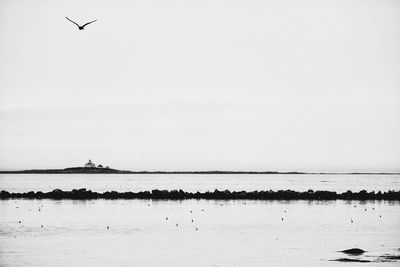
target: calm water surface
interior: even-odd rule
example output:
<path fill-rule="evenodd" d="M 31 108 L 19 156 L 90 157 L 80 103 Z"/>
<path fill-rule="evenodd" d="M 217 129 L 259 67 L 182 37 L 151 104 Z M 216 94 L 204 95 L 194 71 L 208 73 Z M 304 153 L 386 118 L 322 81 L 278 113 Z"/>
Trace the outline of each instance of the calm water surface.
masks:
<path fill-rule="evenodd" d="M 0 266 L 351 266 L 355 265 L 378 266 L 399 266 L 399 261 L 380 262 L 385 254 L 400 255 L 400 203 L 384 201 L 248 201 L 238 200 L 221 201 L 201 200 L 165 201 L 137 200 L 28 200 L 0 200 Z M 204 191 L 217 189 L 244 190 L 291 189 L 302 191 L 309 189 L 322 189 L 338 191 L 355 190 L 399 190 L 399 176 L 367 176 L 249 175 L 36 175 L 0 175 L 0 189 L 16 192 L 37 191 L 48 191 L 57 188 L 66 190 L 84 187 L 98 192 L 111 190 L 126 191 L 139 191 L 155 189 L 182 189 L 188 191 Z M 357 247 L 367 251 L 363 256 L 349 257 L 337 251 Z M 331 261 L 342 257 L 370 260 L 370 263 L 346 263 Z"/>
<path fill-rule="evenodd" d="M 361 259 L 377 260 L 383 254 L 400 254 L 400 204 L 395 202 L 323 201 L 208 201 L 204 200 L 166 201 L 115 200 L 76 201 L 68 200 L 2 200 L 0 204 L 0 260 L 1 266 L 295 266 L 340 266 L 349 264 L 329 261 L 342 257 L 342 253 L 336 251 L 356 247 L 369 251 Z M 399 266 L 398 261 L 384 263 L 368 263 L 368 266 Z"/>
<path fill-rule="evenodd" d="M 377 191 L 400 190 L 400 175 L 238 175 L 210 175 L 206 174 L 200 175 L 155 175 L 149 174 L 145 175 L 119 174 L 29 174 L 0 174 L 0 190 L 6 190 L 12 192 L 47 191 L 58 188 L 64 190 L 69 190 L 82 188 L 86 188 L 97 192 L 101 192 L 113 190 L 118 191 L 141 191 L 157 189 L 164 190 L 181 189 L 185 191 L 195 192 L 198 191 L 212 191 L 216 189 L 223 190 L 244 190 L 248 191 L 259 190 L 271 190 L 289 189 L 300 191 L 305 191 L 309 189 L 318 190 L 329 190 L 339 192 L 343 192 L 348 190 L 359 191 L 364 189 L 370 191 L 374 190 Z"/>

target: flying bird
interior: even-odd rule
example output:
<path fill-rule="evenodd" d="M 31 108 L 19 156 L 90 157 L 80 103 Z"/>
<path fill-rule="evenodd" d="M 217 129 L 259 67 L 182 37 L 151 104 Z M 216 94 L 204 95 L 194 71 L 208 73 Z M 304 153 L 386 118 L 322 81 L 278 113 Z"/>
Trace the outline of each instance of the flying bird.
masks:
<path fill-rule="evenodd" d="M 88 25 L 97 21 L 97 19 L 84 24 L 83 26 L 82 24 L 82 26 L 73 21 L 67 17 L 66 18 L 66 19 L 73 23 L 77 26 L 78 26 L 79 31 L 80 30 L 84 30 L 84 27 Z"/>

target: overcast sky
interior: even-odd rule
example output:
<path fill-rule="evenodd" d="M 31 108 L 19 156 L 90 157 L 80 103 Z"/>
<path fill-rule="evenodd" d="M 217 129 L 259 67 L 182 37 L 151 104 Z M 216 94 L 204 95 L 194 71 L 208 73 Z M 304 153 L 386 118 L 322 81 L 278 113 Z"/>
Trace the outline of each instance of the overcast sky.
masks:
<path fill-rule="evenodd" d="M 137 170 L 250 170 L 350 171 L 400 171 L 400 1 L 376 0 L 275 0 L 170 0 L 114 1 L 0 0 L 0 169 L 57 168 L 82 165 L 89 159 L 115 168 Z M 94 19 L 99 19 L 82 31 L 65 19 L 66 15 L 81 24 Z"/>

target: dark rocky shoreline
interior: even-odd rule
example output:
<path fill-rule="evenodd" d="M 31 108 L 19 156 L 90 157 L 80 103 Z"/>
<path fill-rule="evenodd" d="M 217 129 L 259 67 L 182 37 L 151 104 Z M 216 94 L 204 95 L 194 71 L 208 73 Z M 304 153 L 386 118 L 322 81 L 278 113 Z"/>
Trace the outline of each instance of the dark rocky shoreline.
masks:
<path fill-rule="evenodd" d="M 57 189 L 49 192 L 33 191 L 22 193 L 11 193 L 4 190 L 0 192 L 0 199 L 13 199 L 17 198 L 34 199 L 120 199 L 154 199 L 177 200 L 187 199 L 232 200 L 238 199 L 249 200 L 383 200 L 400 201 L 400 191 L 376 192 L 368 192 L 364 190 L 357 192 L 348 191 L 343 193 L 339 193 L 330 191 L 317 191 L 309 190 L 305 192 L 297 192 L 292 190 L 264 191 L 253 191 L 249 192 L 243 191 L 232 191 L 227 190 L 223 191 L 216 190 L 212 192 L 185 192 L 181 190 L 157 190 L 138 192 L 126 192 L 108 191 L 103 193 L 95 192 L 83 188 L 81 189 L 75 189 L 71 191 L 64 191 Z"/>

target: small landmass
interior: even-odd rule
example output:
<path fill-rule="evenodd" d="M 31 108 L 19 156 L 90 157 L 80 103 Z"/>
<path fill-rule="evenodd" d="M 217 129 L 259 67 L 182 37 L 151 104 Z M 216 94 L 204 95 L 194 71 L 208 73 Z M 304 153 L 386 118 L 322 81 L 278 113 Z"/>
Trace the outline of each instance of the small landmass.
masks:
<path fill-rule="evenodd" d="M 16 173 L 25 174 L 23 173 L 30 174 L 122 174 L 131 173 L 130 171 L 113 169 L 108 166 L 104 166 L 101 164 L 96 165 L 95 163 L 94 163 L 89 159 L 90 160 L 81 167 L 72 167 L 61 169 L 33 169 L 29 170 L 9 171 L 0 171 L 0 173 Z"/>

